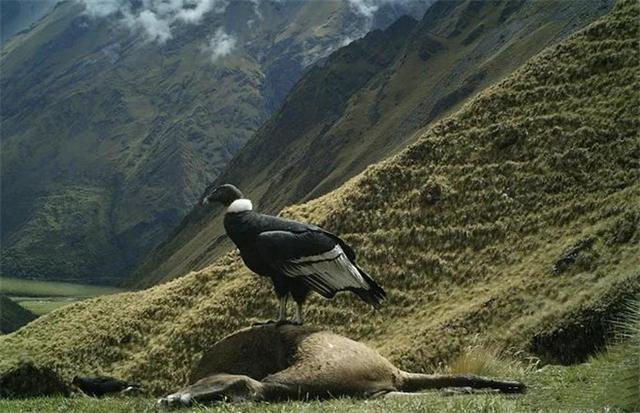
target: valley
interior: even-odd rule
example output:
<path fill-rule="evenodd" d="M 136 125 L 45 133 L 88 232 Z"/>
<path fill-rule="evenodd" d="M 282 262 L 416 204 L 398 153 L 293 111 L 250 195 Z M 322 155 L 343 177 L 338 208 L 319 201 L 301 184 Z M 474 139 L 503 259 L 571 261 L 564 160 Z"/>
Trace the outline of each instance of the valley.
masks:
<path fill-rule="evenodd" d="M 88 285 L 50 281 L 27 280 L 5 277 L 0 277 L 0 293 L 9 297 L 15 302 L 38 315 L 43 315 L 55 309 L 86 298 L 121 292 L 124 290 L 118 288 L 112 287 Z"/>

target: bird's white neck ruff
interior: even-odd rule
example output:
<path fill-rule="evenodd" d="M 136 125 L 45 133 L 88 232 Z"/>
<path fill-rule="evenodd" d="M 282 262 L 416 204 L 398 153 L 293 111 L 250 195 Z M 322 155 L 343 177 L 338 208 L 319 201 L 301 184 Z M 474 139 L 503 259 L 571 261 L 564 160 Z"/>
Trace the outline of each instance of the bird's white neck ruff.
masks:
<path fill-rule="evenodd" d="M 231 203 L 227 209 L 227 213 L 236 213 L 248 211 L 252 210 L 252 202 L 248 199 L 237 199 Z"/>

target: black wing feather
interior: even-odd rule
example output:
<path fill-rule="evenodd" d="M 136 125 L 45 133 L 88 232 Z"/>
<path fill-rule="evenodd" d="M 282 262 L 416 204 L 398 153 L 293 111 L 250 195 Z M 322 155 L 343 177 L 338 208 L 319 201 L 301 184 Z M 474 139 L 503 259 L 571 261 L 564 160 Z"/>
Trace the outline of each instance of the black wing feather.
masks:
<path fill-rule="evenodd" d="M 301 280 L 314 290 L 327 298 L 331 298 L 339 291 L 349 290 L 355 292 L 364 300 L 377 308 L 386 295 L 383 291 L 368 274 L 355 264 L 355 252 L 343 241 L 333 234 L 324 231 L 316 227 L 308 227 L 303 231 L 294 232 L 285 230 L 264 231 L 256 239 L 256 247 L 263 260 L 273 269 L 291 278 Z"/>

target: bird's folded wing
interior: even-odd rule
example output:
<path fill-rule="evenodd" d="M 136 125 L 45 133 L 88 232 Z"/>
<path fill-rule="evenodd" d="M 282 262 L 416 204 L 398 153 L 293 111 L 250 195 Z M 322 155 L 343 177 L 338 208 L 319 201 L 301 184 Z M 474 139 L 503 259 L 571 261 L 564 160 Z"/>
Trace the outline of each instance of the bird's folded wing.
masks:
<path fill-rule="evenodd" d="M 293 232 L 287 231 L 266 231 L 257 237 L 256 246 L 263 260 L 268 263 L 270 267 L 286 276 L 302 280 L 313 289 L 325 297 L 331 298 L 339 291 L 353 289 L 368 289 L 369 286 L 356 266 L 350 261 L 341 245 L 325 233 L 318 231 Z"/>

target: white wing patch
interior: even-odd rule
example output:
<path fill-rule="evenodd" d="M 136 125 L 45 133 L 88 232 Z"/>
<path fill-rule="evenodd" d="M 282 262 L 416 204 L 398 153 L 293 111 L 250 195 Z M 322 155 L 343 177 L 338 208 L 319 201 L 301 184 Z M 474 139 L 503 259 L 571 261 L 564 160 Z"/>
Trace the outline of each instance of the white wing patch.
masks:
<path fill-rule="evenodd" d="M 294 277 L 302 277 L 315 289 L 330 296 L 337 291 L 352 288 L 363 288 L 368 289 L 368 284 L 364 279 L 357 268 L 353 264 L 346 256 L 340 245 L 336 245 L 333 249 L 320 254 L 287 260 L 283 265 L 283 271 L 287 276 Z"/>

